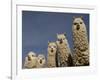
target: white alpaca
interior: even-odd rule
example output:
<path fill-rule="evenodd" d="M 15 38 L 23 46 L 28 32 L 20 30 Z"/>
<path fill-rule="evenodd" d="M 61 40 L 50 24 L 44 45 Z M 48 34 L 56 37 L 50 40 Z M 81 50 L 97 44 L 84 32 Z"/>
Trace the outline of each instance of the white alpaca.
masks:
<path fill-rule="evenodd" d="M 57 46 L 55 42 L 48 42 L 48 52 L 47 63 L 48 67 L 56 67 L 56 58 Z"/>
<path fill-rule="evenodd" d="M 89 65 L 89 51 L 88 38 L 87 33 L 86 26 L 82 18 L 83 17 L 76 17 L 75 19 L 74 17 L 72 29 L 73 33 L 73 37 L 74 47 L 74 63 L 76 66 L 80 66 L 83 65 L 81 66 L 85 65 Z"/>
<path fill-rule="evenodd" d="M 57 41 L 56 41 L 58 49 L 58 57 L 60 58 L 57 58 L 61 60 L 57 60 L 61 62 L 57 62 L 61 64 L 60 65 L 61 67 L 70 66 L 72 65 L 72 61 L 71 52 L 68 42 L 66 38 L 66 34 L 57 34 Z"/>
<path fill-rule="evenodd" d="M 24 67 L 27 68 L 36 68 L 37 58 L 35 53 L 31 51 L 31 53 L 30 51 L 26 57 L 25 56 L 25 60 Z"/>

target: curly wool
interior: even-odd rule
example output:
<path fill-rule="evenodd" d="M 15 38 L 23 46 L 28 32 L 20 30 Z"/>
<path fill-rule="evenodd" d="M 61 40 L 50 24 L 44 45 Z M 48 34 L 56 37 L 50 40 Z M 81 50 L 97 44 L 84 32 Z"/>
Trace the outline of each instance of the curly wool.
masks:
<path fill-rule="evenodd" d="M 83 65 L 81 66 L 89 65 L 89 49 L 88 40 L 87 36 L 88 38 L 87 33 L 86 27 L 83 20 L 80 18 L 75 18 L 73 22 L 78 24 L 76 25 L 73 24 L 73 35 L 74 49 L 74 63 L 76 66 L 80 66 Z M 80 27 L 77 31 L 77 26 Z M 82 24 L 79 23 L 82 22 Z"/>

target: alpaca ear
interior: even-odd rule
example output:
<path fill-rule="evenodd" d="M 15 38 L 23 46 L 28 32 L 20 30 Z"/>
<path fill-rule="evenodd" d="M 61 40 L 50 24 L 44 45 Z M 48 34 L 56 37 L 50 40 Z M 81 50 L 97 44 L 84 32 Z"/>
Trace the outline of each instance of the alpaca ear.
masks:
<path fill-rule="evenodd" d="M 73 16 L 73 20 L 77 17 Z"/>
<path fill-rule="evenodd" d="M 58 38 L 58 34 L 57 32 L 57 36 Z"/>
<path fill-rule="evenodd" d="M 64 33 L 64 36 L 66 36 L 66 33 Z"/>
<path fill-rule="evenodd" d="M 48 46 L 50 42 L 48 40 Z"/>
<path fill-rule="evenodd" d="M 83 21 L 83 16 L 81 16 L 80 17 Z"/>

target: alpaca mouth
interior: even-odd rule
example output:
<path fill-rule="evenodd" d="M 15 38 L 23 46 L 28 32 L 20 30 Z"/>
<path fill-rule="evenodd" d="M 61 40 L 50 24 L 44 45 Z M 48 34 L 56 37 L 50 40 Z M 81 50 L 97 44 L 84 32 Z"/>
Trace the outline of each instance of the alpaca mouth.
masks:
<path fill-rule="evenodd" d="M 42 62 L 42 60 L 40 60 L 40 65 Z"/>
<path fill-rule="evenodd" d="M 64 41 L 60 40 L 60 44 L 64 43 L 62 42 Z"/>
<path fill-rule="evenodd" d="M 58 39 L 60 45 L 61 43 L 62 45 L 63 41 L 62 39 Z"/>
<path fill-rule="evenodd" d="M 50 51 L 53 52 L 53 49 Z"/>
<path fill-rule="evenodd" d="M 80 29 L 80 25 L 77 25 L 76 29 L 79 30 Z"/>

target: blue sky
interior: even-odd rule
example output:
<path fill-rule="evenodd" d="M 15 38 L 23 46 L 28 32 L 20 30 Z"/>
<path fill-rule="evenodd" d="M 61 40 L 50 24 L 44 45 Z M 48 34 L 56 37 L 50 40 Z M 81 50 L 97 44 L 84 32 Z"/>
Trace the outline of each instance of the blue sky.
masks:
<path fill-rule="evenodd" d="M 24 62 L 25 57 L 29 51 L 32 51 L 38 54 L 45 54 L 43 55 L 47 56 L 47 53 L 48 41 L 55 41 L 57 40 L 56 35 L 57 34 L 66 32 L 68 41 L 71 49 L 73 48 L 72 33 L 72 28 L 73 16 L 83 16 L 84 21 L 86 25 L 88 35 L 89 37 L 89 14 L 75 13 L 64 13 L 48 12 L 44 12 L 28 11 L 23 11 L 22 14 L 22 62 Z"/>

